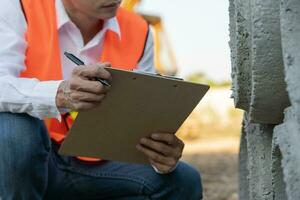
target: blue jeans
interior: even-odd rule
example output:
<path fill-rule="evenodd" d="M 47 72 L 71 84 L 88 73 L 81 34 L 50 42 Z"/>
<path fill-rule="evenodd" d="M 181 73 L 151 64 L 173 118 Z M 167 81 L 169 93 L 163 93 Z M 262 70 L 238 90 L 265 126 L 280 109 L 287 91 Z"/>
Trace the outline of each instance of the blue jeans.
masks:
<path fill-rule="evenodd" d="M 198 172 L 187 164 L 181 162 L 175 171 L 167 175 L 162 175 L 155 173 L 151 166 L 120 163 L 121 162 L 106 161 L 94 163 L 87 163 L 72 157 L 62 156 L 57 153 L 58 146 L 49 139 L 47 131 L 42 121 L 24 114 L 0 113 L 0 199 L 5 200 L 34 200 L 47 199 L 52 200 L 67 199 L 74 200 L 78 199 L 85 200 L 98 200 L 102 199 L 111 200 L 146 200 L 151 199 L 155 200 L 159 199 L 166 200 L 197 200 L 202 199 L 202 190 L 200 176 Z"/>

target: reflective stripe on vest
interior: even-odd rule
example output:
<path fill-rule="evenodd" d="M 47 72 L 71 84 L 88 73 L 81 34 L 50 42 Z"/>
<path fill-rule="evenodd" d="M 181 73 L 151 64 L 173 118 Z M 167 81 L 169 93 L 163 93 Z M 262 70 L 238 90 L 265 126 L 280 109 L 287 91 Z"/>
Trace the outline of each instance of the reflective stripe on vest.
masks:
<path fill-rule="evenodd" d="M 26 38 L 28 45 L 26 52 L 26 60 L 25 58 L 26 71 L 22 72 L 21 77 L 32 78 L 36 78 L 41 81 L 58 80 L 63 80 L 62 72 L 58 34 L 56 15 L 55 0 L 21 0 L 24 12 L 27 22 L 27 27 Z M 107 31 L 104 40 L 103 54 L 99 56 L 99 62 L 109 62 L 116 68 L 127 70 L 133 70 L 137 65 L 144 51 L 146 40 L 148 33 L 148 24 L 139 16 L 120 8 L 117 13 L 117 18 L 120 28 L 121 40 L 115 32 L 111 31 Z M 52 139 L 60 143 L 65 138 L 70 126 L 72 125 L 72 121 L 70 117 L 66 115 L 62 115 L 62 120 L 61 124 L 57 119 L 46 120 L 45 123 Z"/>

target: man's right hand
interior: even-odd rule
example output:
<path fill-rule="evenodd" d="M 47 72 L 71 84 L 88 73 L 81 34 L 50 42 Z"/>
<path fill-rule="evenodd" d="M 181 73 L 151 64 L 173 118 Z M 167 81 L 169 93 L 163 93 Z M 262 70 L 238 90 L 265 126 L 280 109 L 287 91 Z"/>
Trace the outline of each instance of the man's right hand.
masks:
<path fill-rule="evenodd" d="M 68 80 L 64 81 L 60 84 L 56 98 L 56 104 L 58 108 L 65 108 L 70 109 L 73 111 L 82 111 L 91 109 L 97 106 L 101 103 L 109 89 L 109 87 L 104 86 L 99 82 L 94 80 L 96 77 L 111 81 L 111 76 L 109 72 L 103 68 L 112 66 L 108 63 L 102 63 L 104 64 L 99 64 L 87 66 L 80 66 L 75 68 L 72 73 L 72 77 Z"/>

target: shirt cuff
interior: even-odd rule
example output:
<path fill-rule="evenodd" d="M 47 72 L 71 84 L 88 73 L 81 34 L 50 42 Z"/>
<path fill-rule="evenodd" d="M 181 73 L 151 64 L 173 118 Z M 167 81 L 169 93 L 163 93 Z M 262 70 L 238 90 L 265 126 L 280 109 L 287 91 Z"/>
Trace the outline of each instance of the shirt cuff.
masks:
<path fill-rule="evenodd" d="M 154 169 L 156 173 L 161 174 L 168 174 L 173 172 L 174 171 L 175 171 L 179 164 L 179 162 L 177 162 L 177 163 L 170 171 L 166 173 L 162 172 L 159 170 L 153 165 L 151 165 L 153 169 Z"/>
<path fill-rule="evenodd" d="M 56 104 L 56 99 L 57 93 L 59 86 L 63 80 L 59 81 L 43 81 L 37 84 L 32 94 L 34 98 L 32 99 L 36 99 L 36 102 L 32 105 L 35 105 L 35 110 L 40 119 L 51 118 L 56 118 L 61 121 L 61 114 Z"/>

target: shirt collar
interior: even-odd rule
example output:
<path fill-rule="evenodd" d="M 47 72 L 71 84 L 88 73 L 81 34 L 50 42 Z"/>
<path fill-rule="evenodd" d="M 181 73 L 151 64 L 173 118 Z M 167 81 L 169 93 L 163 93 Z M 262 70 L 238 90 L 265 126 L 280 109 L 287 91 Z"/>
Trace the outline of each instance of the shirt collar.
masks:
<path fill-rule="evenodd" d="M 62 0 L 56 0 L 56 4 L 57 22 L 57 29 L 60 30 L 64 25 L 68 23 L 72 23 L 66 11 L 62 2 Z M 103 30 L 105 31 L 110 30 L 116 33 L 119 37 L 120 40 L 121 38 L 121 34 L 120 27 L 116 16 L 105 21 L 103 27 L 102 31 Z"/>

